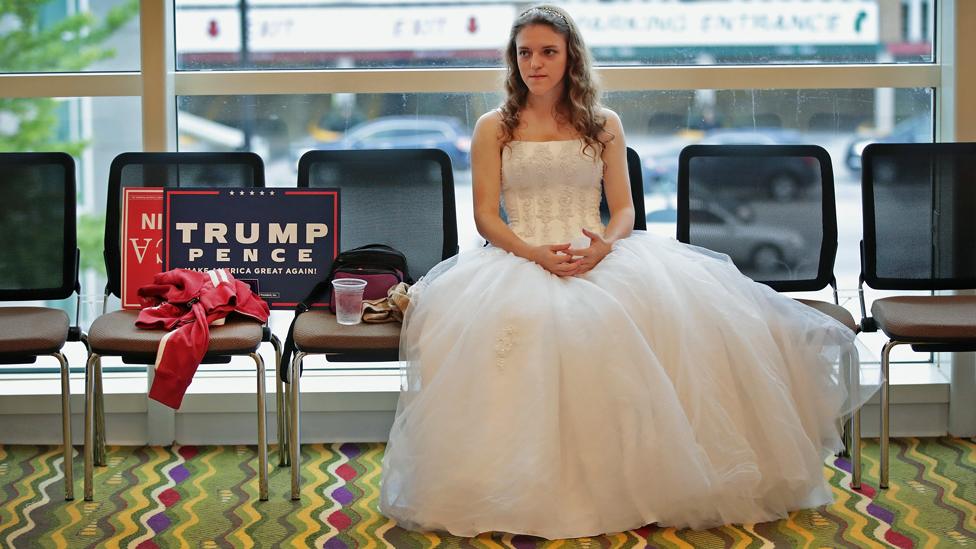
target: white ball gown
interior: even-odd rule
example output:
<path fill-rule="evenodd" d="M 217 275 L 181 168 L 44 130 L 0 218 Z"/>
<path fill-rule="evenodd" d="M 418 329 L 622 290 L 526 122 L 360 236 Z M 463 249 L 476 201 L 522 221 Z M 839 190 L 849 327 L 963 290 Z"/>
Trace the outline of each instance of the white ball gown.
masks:
<path fill-rule="evenodd" d="M 836 321 L 746 278 L 722 255 L 636 230 L 591 271 L 579 277 L 559 278 L 530 261 L 493 247 L 465 252 L 438 265 L 414 287 L 401 335 L 401 360 L 406 361 L 402 391 L 384 459 L 380 509 L 403 527 L 472 536 L 490 530 L 556 539 L 622 531 L 649 524 L 701 528 L 727 523 L 752 523 L 784 518 L 788 511 L 817 506 L 832 500 L 823 472 L 825 454 L 841 449 L 838 416 L 851 408 L 841 356 L 854 351 L 852 333 Z M 516 235 L 533 244 L 569 243 L 583 228 L 603 232 L 599 213 L 603 164 L 583 154 L 581 140 L 513 143 L 502 152 L 502 196 L 509 223 Z"/>

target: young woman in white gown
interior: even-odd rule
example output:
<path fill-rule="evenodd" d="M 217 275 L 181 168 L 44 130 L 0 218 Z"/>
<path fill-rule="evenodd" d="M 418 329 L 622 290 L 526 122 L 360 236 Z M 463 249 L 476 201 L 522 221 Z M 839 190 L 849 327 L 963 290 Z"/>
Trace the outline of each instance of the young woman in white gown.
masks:
<path fill-rule="evenodd" d="M 575 537 L 627 530 L 650 524 L 702 528 L 727 523 L 750 523 L 784 518 L 787 512 L 832 501 L 822 470 L 825 454 L 841 448 L 837 419 L 847 406 L 845 378 L 839 374 L 838 357 L 853 350 L 853 334 L 838 322 L 746 278 L 725 256 L 634 230 L 622 125 L 615 113 L 598 105 L 587 52 L 573 20 L 557 6 L 536 6 L 515 20 L 505 55 L 508 67 L 506 104 L 478 120 L 472 145 L 475 216 L 479 231 L 492 245 L 445 260 L 414 286 L 401 337 L 401 359 L 406 362 L 404 385 L 385 455 L 380 509 L 403 527 L 472 536 L 489 530 L 556 538 Z M 604 227 L 598 210 L 603 191 L 612 216 Z M 509 223 L 499 217 L 499 200 Z"/>

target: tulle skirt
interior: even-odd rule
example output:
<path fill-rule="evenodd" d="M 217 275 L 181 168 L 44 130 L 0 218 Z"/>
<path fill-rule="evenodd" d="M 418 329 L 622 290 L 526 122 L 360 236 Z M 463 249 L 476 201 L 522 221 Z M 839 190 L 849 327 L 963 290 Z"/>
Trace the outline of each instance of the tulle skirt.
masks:
<path fill-rule="evenodd" d="M 472 536 L 485 531 L 520 533 L 555 539 L 621 531 L 649 525 L 704 528 L 726 523 L 754 523 L 784 518 L 789 511 L 822 505 L 832 500 L 823 472 L 824 456 L 841 448 L 839 419 L 869 396 L 877 383 L 855 378 L 857 355 L 853 333 L 835 320 L 745 277 L 722 255 L 640 231 L 620 241 L 597 267 L 581 277 L 557 278 L 534 263 L 492 247 L 464 253 L 440 264 L 415 286 L 401 335 L 401 358 L 405 364 L 402 392 L 384 459 L 380 509 L 403 527 Z"/>

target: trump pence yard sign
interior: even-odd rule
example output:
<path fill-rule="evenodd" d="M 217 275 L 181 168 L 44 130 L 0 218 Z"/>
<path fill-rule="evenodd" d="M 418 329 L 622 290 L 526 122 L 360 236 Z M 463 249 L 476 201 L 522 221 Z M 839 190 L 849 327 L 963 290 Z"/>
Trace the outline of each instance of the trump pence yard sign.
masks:
<path fill-rule="evenodd" d="M 274 308 L 294 307 L 306 297 L 315 284 L 326 277 L 339 249 L 339 191 L 334 189 L 227 188 L 196 188 L 192 189 L 166 189 L 164 200 L 164 269 L 182 268 L 197 270 L 227 268 L 235 277 L 246 282 Z"/>

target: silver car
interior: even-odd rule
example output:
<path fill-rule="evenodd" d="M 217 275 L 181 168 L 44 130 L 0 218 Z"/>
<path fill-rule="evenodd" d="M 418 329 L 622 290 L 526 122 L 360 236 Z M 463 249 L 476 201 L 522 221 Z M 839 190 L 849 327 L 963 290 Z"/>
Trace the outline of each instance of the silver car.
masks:
<path fill-rule="evenodd" d="M 806 249 L 803 237 L 797 232 L 787 228 L 745 221 L 716 204 L 697 201 L 692 201 L 689 211 L 690 221 L 690 239 L 692 244 L 729 255 L 735 264 L 746 274 L 754 273 L 767 275 L 771 273 L 790 271 L 800 262 Z M 662 235 L 674 237 L 676 233 L 677 210 L 671 208 L 649 212 L 646 217 L 648 231 Z"/>

